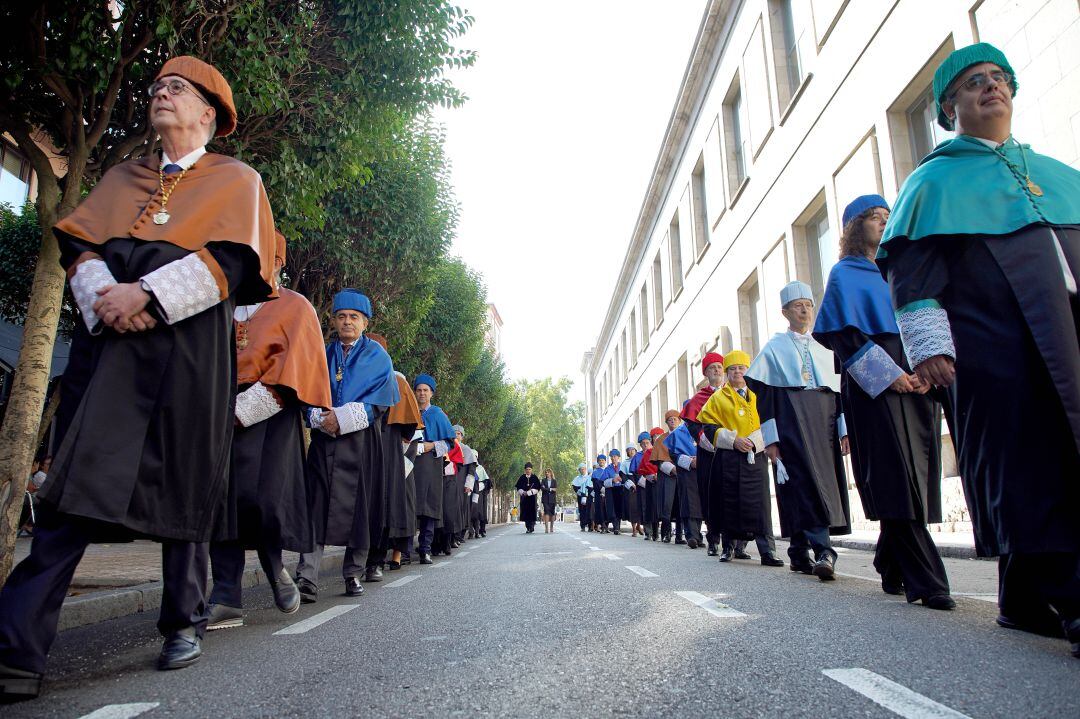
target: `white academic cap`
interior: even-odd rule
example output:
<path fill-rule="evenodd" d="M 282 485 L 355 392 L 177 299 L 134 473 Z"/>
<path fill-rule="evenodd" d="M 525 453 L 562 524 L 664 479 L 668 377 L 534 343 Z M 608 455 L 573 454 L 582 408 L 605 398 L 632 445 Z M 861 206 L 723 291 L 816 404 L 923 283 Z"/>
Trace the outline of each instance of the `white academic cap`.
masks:
<path fill-rule="evenodd" d="M 807 299 L 813 301 L 813 293 L 811 288 L 807 283 L 799 281 L 794 281 L 783 287 L 780 294 L 781 300 L 781 306 L 784 307 L 791 302 L 801 299 Z"/>

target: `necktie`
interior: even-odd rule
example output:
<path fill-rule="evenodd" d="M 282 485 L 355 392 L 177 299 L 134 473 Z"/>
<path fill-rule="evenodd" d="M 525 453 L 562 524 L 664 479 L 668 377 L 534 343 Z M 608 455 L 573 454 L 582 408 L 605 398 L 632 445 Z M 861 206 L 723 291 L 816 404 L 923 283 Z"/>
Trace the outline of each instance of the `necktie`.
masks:
<path fill-rule="evenodd" d="M 746 399 L 746 389 L 744 388 L 739 388 L 741 389 L 737 389 L 737 393 L 744 399 Z"/>
<path fill-rule="evenodd" d="M 179 165 L 174 163 L 170 163 L 163 166 L 163 171 L 165 175 L 170 175 L 178 173 L 184 169 Z"/>
<path fill-rule="evenodd" d="M 342 348 L 343 353 L 343 357 L 346 359 L 352 348 L 352 345 L 343 345 Z"/>

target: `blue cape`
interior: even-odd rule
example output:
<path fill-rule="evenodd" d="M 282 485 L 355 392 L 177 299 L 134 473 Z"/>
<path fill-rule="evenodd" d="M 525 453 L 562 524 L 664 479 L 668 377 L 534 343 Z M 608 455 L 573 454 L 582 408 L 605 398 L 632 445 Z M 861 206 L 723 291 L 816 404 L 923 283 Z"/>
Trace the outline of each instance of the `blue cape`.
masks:
<path fill-rule="evenodd" d="M 618 475 L 611 465 L 608 465 L 604 467 L 595 469 L 592 474 L 592 479 L 601 481 L 614 478 Z"/>
<path fill-rule="evenodd" d="M 664 439 L 664 444 L 672 455 L 684 455 L 692 457 L 696 456 L 697 446 L 686 423 L 682 423 Z"/>
<path fill-rule="evenodd" d="M 803 359 L 795 341 L 787 332 L 777 334 L 768 342 L 749 367 L 745 376 L 773 387 L 806 387 L 802 375 Z M 834 369 L 833 353 L 812 339 L 809 345 L 813 385 L 817 387 L 828 387 L 836 392 L 840 392 L 840 380 Z"/>
<path fill-rule="evenodd" d="M 346 360 L 344 356 L 341 342 L 336 340 L 326 347 L 326 354 L 334 405 L 338 407 L 351 402 L 358 402 L 385 407 L 393 406 L 401 399 L 390 356 L 378 343 L 371 340 L 365 335 L 355 343 Z M 342 380 L 337 382 L 338 367 L 342 368 Z"/>
<path fill-rule="evenodd" d="M 589 475 L 577 475 L 572 481 L 572 485 L 576 490 L 580 490 L 587 486 L 591 484 L 591 479 Z"/>
<path fill-rule="evenodd" d="M 456 434 L 446 414 L 437 406 L 431 405 L 421 413 L 424 426 L 424 438 L 425 442 L 450 441 L 456 439 Z"/>
<path fill-rule="evenodd" d="M 636 474 L 637 471 L 641 463 L 644 452 L 638 452 L 630 461 L 630 466 L 629 464 L 631 474 Z"/>
<path fill-rule="evenodd" d="M 831 270 L 819 313 L 812 333 L 816 338 L 820 334 L 842 331 L 845 327 L 853 327 L 867 335 L 900 334 L 894 314 L 889 288 L 875 263 L 864 257 L 848 256 L 841 259 Z"/>

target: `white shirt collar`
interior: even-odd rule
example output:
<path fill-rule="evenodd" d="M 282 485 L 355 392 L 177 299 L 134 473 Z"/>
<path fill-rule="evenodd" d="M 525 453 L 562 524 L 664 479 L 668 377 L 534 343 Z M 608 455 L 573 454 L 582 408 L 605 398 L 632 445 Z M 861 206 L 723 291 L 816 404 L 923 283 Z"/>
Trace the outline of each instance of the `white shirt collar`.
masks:
<path fill-rule="evenodd" d="M 178 160 L 173 162 L 164 151 L 162 152 L 161 167 L 163 168 L 168 164 L 176 164 L 185 170 L 189 168 L 206 153 L 206 148 L 202 145 Z"/>
<path fill-rule="evenodd" d="M 993 149 L 1000 147 L 1008 143 L 1009 139 L 1011 139 L 1011 134 L 1005 141 L 1000 143 L 989 139 L 968 135 L 969 138 L 976 140 L 990 148 Z"/>
<path fill-rule="evenodd" d="M 795 331 L 789 328 L 788 333 L 795 338 L 804 341 L 808 341 L 812 338 L 810 334 L 802 334 Z"/>

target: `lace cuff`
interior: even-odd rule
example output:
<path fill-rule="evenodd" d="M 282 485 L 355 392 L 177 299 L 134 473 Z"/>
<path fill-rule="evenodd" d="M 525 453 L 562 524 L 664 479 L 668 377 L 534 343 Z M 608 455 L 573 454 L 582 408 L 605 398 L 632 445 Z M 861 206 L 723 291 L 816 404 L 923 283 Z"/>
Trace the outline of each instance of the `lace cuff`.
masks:
<path fill-rule="evenodd" d="M 675 470 L 675 465 L 667 461 L 663 461 L 660 466 L 661 471 L 668 475 L 674 474 Z"/>
<path fill-rule="evenodd" d="M 169 263 L 149 273 L 141 278 L 141 283 L 144 290 L 153 294 L 166 323 L 171 325 L 195 315 L 219 303 L 222 299 L 216 279 L 207 266 L 197 254 L 193 253 Z"/>
<path fill-rule="evenodd" d="M 434 443 L 434 448 L 435 456 L 440 458 L 445 456 L 447 453 L 449 448 L 447 442 L 444 440 L 439 440 Z"/>
<path fill-rule="evenodd" d="M 706 450 L 710 452 L 715 452 L 716 448 L 709 440 L 703 432 L 699 438 L 698 443 L 699 447 Z"/>
<path fill-rule="evenodd" d="M 369 425 L 369 418 L 364 404 L 360 402 L 351 402 L 339 407 L 333 409 L 338 420 L 339 428 L 339 435 L 347 434 L 366 429 Z"/>
<path fill-rule="evenodd" d="M 905 374 L 903 370 L 897 365 L 883 348 L 872 341 L 869 341 L 861 348 L 845 363 L 844 368 L 864 391 L 871 397 L 875 398 L 888 388 L 892 383 Z"/>
<path fill-rule="evenodd" d="M 908 362 L 914 368 L 930 357 L 942 355 L 955 359 L 955 349 L 947 313 L 936 300 L 923 300 L 907 304 L 895 313 Z"/>
<path fill-rule="evenodd" d="M 249 427 L 270 418 L 283 409 L 273 391 L 260 382 L 257 382 L 236 396 L 235 416 L 242 426 Z"/>
<path fill-rule="evenodd" d="M 775 419 L 770 419 L 761 426 L 761 434 L 766 447 L 767 446 L 779 443 L 779 438 L 777 426 Z"/>
<path fill-rule="evenodd" d="M 322 412 L 321 408 L 314 407 L 309 408 L 308 417 L 308 424 L 313 429 L 321 429 L 323 420 Z"/>
<path fill-rule="evenodd" d="M 676 462 L 678 467 L 682 468 L 688 471 L 692 468 L 691 464 L 693 457 L 689 455 L 678 455 Z"/>
<path fill-rule="evenodd" d="M 100 319 L 94 311 L 93 306 L 99 298 L 97 291 L 103 288 L 117 283 L 104 261 L 100 259 L 91 259 L 80 263 L 77 268 L 69 283 L 77 305 L 88 330 L 93 334 L 97 334 L 101 332 Z"/>
<path fill-rule="evenodd" d="M 719 449 L 732 450 L 734 445 L 734 440 L 738 437 L 735 431 L 723 428 L 719 428 L 716 432 L 714 442 L 715 447 Z"/>

